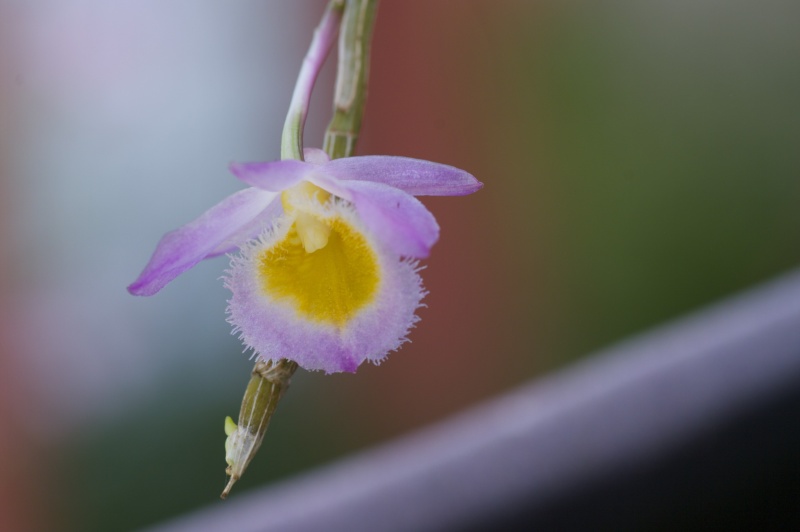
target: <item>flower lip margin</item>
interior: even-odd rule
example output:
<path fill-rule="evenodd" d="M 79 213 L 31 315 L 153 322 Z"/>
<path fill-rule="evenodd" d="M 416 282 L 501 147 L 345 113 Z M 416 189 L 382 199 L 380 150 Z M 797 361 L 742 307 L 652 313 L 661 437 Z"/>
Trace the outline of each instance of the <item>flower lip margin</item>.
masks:
<path fill-rule="evenodd" d="M 407 335 L 418 319 L 416 313 L 426 292 L 422 285 L 417 261 L 410 259 L 400 259 L 374 236 L 368 233 L 362 219 L 350 204 L 337 203 L 324 208 L 341 217 L 365 237 L 379 264 L 380 279 L 375 298 L 350 318 L 345 327 L 318 322 L 301 317 L 294 307 L 265 294 L 260 288 L 260 280 L 257 270 L 257 258 L 261 252 L 284 239 L 291 225 L 291 217 L 279 222 L 257 240 L 243 245 L 241 253 L 232 257 L 230 268 L 224 273 L 225 286 L 232 292 L 227 309 L 228 321 L 247 348 L 265 360 L 291 359 L 307 370 L 327 373 L 354 372 L 365 360 L 377 364 L 407 341 Z"/>

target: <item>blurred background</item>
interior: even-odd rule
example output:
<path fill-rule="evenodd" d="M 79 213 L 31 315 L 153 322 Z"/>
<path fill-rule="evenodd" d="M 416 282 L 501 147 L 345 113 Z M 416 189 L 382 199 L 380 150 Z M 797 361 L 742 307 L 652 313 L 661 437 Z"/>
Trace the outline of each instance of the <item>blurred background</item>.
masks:
<path fill-rule="evenodd" d="M 473 197 L 424 199 L 442 225 L 442 237 L 422 274 L 430 292 L 411 342 L 379 367 L 364 366 L 354 375 L 296 374 L 259 454 L 233 493 L 288 477 L 433 422 L 627 337 L 800 265 L 800 4 L 793 1 L 695 0 L 383 1 L 379 9 L 373 51 L 370 93 L 359 153 L 404 155 L 447 163 L 470 171 L 487 185 Z M 134 298 L 126 292 L 163 233 L 192 219 L 241 185 L 227 171 L 228 162 L 278 159 L 280 131 L 296 75 L 325 2 L 99 1 L 0 3 L 0 403 L 4 429 L 0 444 L 0 530 L 129 531 L 205 505 L 215 505 L 225 481 L 223 416 L 236 416 L 252 364 L 223 318 L 227 295 L 218 278 L 227 265 L 225 257 L 202 263 L 152 298 Z M 329 116 L 335 62 L 329 61 L 314 96 L 305 143 L 319 147 Z"/>

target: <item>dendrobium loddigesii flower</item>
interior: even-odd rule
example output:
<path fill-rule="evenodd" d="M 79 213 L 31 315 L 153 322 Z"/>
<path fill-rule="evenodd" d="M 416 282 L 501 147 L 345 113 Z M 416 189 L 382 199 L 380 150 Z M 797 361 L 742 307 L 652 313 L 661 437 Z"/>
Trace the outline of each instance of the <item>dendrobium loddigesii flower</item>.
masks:
<path fill-rule="evenodd" d="M 240 249 L 240 254 L 233 257 L 224 282 L 232 293 L 228 308 L 228 319 L 245 344 L 264 360 L 292 359 L 305 369 L 352 373 L 365 359 L 378 363 L 405 341 L 424 293 L 415 260 L 427 257 L 440 232 L 432 215 L 414 195 L 467 195 L 483 187 L 470 173 L 447 165 L 403 157 L 365 156 L 330 160 L 322 150 L 305 149 L 305 162 L 291 159 L 260 163 L 231 164 L 231 172 L 251 187 L 233 194 L 192 222 L 164 236 L 138 279 L 127 288 L 134 295 L 152 295 L 201 260 Z"/>

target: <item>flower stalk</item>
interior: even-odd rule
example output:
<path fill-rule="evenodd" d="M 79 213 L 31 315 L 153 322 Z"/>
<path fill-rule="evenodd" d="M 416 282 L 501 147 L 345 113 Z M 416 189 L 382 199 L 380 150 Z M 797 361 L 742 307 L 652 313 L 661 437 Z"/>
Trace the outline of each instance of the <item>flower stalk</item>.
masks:
<path fill-rule="evenodd" d="M 346 7 L 339 38 L 337 76 L 335 91 L 333 116 L 326 132 L 323 147 L 324 151 L 333 159 L 353 156 L 360 131 L 366 101 L 370 56 L 371 42 L 377 8 L 377 0 L 346 0 Z"/>
<path fill-rule="evenodd" d="M 338 33 L 345 4 L 345 0 L 331 0 L 328 5 L 320 23 L 314 32 L 311 44 L 302 64 L 292 97 L 282 133 L 281 144 L 281 159 L 303 160 L 303 130 L 308 110 L 311 93 L 317 77 Z"/>
<path fill-rule="evenodd" d="M 303 160 L 303 131 L 312 90 L 320 70 L 332 46 L 340 25 L 339 54 L 333 118 L 325 134 L 325 150 L 331 159 L 352 156 L 360 129 L 366 97 L 369 51 L 376 10 L 377 0 L 332 0 L 328 5 L 319 26 L 315 29 L 312 41 L 301 68 L 284 125 L 281 142 L 281 159 Z M 225 421 L 227 474 L 230 478 L 220 497 L 225 500 L 235 483 L 242 475 L 261 445 L 271 418 L 279 401 L 288 388 L 291 377 L 298 368 L 298 363 L 280 358 L 274 365 L 259 358 L 256 363 L 244 395 L 237 425 L 229 416 Z"/>

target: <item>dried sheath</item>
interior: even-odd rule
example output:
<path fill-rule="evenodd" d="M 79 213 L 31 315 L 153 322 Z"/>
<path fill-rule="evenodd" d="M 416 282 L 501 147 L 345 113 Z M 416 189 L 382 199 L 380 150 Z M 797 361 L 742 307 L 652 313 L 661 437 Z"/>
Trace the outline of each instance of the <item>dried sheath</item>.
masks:
<path fill-rule="evenodd" d="M 226 498 L 233 485 L 242 475 L 261 445 L 271 418 L 280 399 L 288 388 L 291 377 L 298 367 L 296 363 L 283 359 L 274 364 L 259 359 L 256 363 L 250 380 L 244 395 L 239 415 L 238 426 L 229 416 L 225 422 L 225 431 L 228 436 L 225 444 L 227 467 L 226 472 L 230 477 L 221 497 Z"/>

